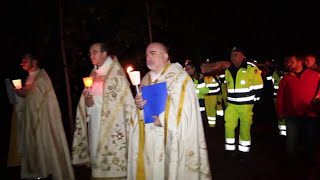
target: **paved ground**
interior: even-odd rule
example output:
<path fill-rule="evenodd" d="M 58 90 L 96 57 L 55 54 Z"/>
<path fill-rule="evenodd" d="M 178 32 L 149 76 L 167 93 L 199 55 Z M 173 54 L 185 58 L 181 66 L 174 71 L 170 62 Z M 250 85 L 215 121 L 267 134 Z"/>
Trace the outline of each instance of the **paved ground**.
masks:
<path fill-rule="evenodd" d="M 284 147 L 285 139 L 280 137 L 278 134 L 277 125 L 274 115 L 272 93 L 271 96 L 265 95 L 263 101 L 263 105 L 256 106 L 255 111 L 254 120 L 251 131 L 252 137 L 252 146 L 247 161 L 240 163 L 239 158 L 235 157 L 233 158 L 225 153 L 224 148 L 224 123 L 223 118 L 217 118 L 217 125 L 215 128 L 211 128 L 207 136 L 209 157 L 213 179 L 218 180 L 284 180 L 288 179 L 311 180 L 320 180 L 320 166 L 310 168 L 306 163 L 302 153 L 299 154 L 297 166 L 291 169 L 287 169 L 285 163 L 285 151 Z M 5 168 L 7 149 L 8 148 L 1 146 L 1 152 L 0 156 L 1 164 L 1 169 L 5 171 L 0 175 L 0 179 L 14 180 L 19 179 L 20 173 L 19 167 L 15 168 Z M 90 180 L 90 170 L 85 167 L 76 167 L 74 168 L 77 180 Z M 8 144 L 8 135 L 10 132 L 10 128 L 4 128 L 1 132 L 3 145 Z M 320 163 L 320 141 L 318 141 L 317 150 L 317 159 Z M 6 122 L 10 122 L 11 114 L 8 108 L 5 118 Z M 304 150 L 300 146 L 299 150 Z"/>
<path fill-rule="evenodd" d="M 249 180 L 264 179 L 268 180 L 298 179 L 304 180 L 311 179 L 317 180 L 320 179 L 320 166 L 311 168 L 307 166 L 302 153 L 299 154 L 298 165 L 291 169 L 286 169 L 285 158 L 285 146 L 284 148 L 285 139 L 279 136 L 276 128 L 273 124 L 262 122 L 253 124 L 252 129 L 252 144 L 248 159 L 244 163 L 240 162 L 238 157 L 232 157 L 224 152 L 224 129 L 221 125 L 210 132 L 209 138 L 213 140 L 208 143 L 211 168 L 215 179 L 218 180 L 233 180 L 237 179 Z M 320 155 L 318 150 L 318 160 Z M 319 149 L 319 142 L 318 145 L 318 149 Z"/>
<path fill-rule="evenodd" d="M 316 180 L 320 180 L 320 166 L 311 168 L 307 166 L 301 152 L 297 167 L 289 170 L 286 169 L 284 156 L 285 157 L 284 145 L 285 139 L 280 138 L 277 134 L 278 133 L 274 124 L 266 122 L 258 122 L 253 124 L 252 129 L 252 144 L 251 151 L 247 159 L 244 163 L 240 163 L 239 158 L 235 157 L 233 158 L 224 153 L 224 135 L 223 120 L 219 118 L 217 127 L 211 129 L 208 135 L 208 147 L 211 169 L 215 180 L 255 180 L 259 179 L 264 180 L 282 180 L 287 179 Z M 86 180 L 90 179 L 90 170 L 84 167 L 75 167 L 75 171 L 77 180 Z M 6 171 L 6 179 L 11 180 L 19 179 L 19 168 L 8 168 Z M 317 160 L 320 160 L 320 154 L 318 150 Z M 318 142 L 318 149 L 320 149 L 320 145 Z"/>

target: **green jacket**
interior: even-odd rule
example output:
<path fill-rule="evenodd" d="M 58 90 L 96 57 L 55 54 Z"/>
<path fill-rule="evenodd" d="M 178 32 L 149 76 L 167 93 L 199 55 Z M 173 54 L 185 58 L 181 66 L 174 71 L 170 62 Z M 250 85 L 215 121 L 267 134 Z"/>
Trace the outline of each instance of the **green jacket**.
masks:
<path fill-rule="evenodd" d="M 277 92 L 279 88 L 280 81 L 282 78 L 284 74 L 285 74 L 287 73 L 282 71 L 276 70 L 275 70 L 272 75 L 273 86 L 274 92 L 273 94 L 275 98 L 277 96 Z"/>
<path fill-rule="evenodd" d="M 193 81 L 195 85 L 196 91 L 198 98 L 199 99 L 204 99 L 204 95 L 208 94 L 209 93 L 209 89 L 206 85 L 205 80 L 204 82 L 204 78 L 193 78 Z"/>
<path fill-rule="evenodd" d="M 228 102 L 234 104 L 242 105 L 243 104 L 253 104 L 260 99 L 260 96 L 262 92 L 263 86 L 263 81 L 261 76 L 260 71 L 257 66 L 252 63 L 248 62 L 244 60 L 238 69 L 233 64 L 227 69 L 225 74 L 226 76 L 226 80 L 228 92 Z"/>

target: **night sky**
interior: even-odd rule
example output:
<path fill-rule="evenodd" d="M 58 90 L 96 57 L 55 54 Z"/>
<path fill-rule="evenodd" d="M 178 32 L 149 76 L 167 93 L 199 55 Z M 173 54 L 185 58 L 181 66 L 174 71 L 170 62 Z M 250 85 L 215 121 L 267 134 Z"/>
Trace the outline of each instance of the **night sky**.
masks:
<path fill-rule="evenodd" d="M 192 58 L 195 62 L 207 58 L 215 60 L 228 60 L 230 47 L 241 46 L 246 52 L 247 57 L 258 59 L 281 59 L 283 55 L 290 53 L 297 53 L 303 51 L 314 51 L 318 49 L 320 40 L 319 30 L 317 26 L 319 15 L 316 5 L 307 3 L 291 4 L 265 3 L 261 2 L 254 4 L 250 3 L 234 2 L 223 3 L 210 1 L 156 0 L 150 0 L 150 5 L 153 40 L 163 42 L 169 46 L 173 60 L 182 62 L 187 58 Z M 66 51 L 69 52 L 73 49 L 80 48 L 86 51 L 91 42 L 98 41 L 103 41 L 113 46 L 117 46 L 113 52 L 119 56 L 134 56 L 134 52 L 142 53 L 149 40 L 145 0 L 135 0 L 134 2 L 126 0 L 115 1 L 91 0 L 64 0 L 63 5 L 64 20 L 63 24 L 65 33 Z M 3 15 L 5 25 L 1 27 L 5 46 L 5 54 L 12 59 L 20 61 L 19 57 L 26 51 L 32 51 L 44 57 L 52 51 L 57 51 L 56 55 L 59 59 L 60 48 L 59 31 L 59 6 L 58 1 L 23 0 L 19 3 L 9 2 L 3 7 L 6 11 Z M 126 46 L 126 51 L 122 50 L 122 46 Z M 86 36 L 78 35 L 86 33 Z"/>
<path fill-rule="evenodd" d="M 82 86 L 81 78 L 88 75 L 92 66 L 88 54 L 89 45 L 98 41 L 106 43 L 109 49 L 109 53 L 117 55 L 122 66 L 133 65 L 144 74 L 147 70 L 145 63 L 145 48 L 150 41 L 148 27 L 146 2 L 149 2 L 152 35 L 153 41 L 159 41 L 168 45 L 172 61 L 183 63 L 187 59 L 191 59 L 196 64 L 208 58 L 215 61 L 229 60 L 230 49 L 235 46 L 242 47 L 248 59 L 254 59 L 261 63 L 266 60 L 282 61 L 285 55 L 315 52 L 319 55 L 320 39 L 318 23 L 320 15 L 315 4 L 299 3 L 301 4 L 255 3 L 229 2 L 223 3 L 211 1 L 171 0 L 121 0 L 117 1 L 95 0 L 66 0 L 62 2 L 60 9 L 59 1 L 55 0 L 42 1 L 38 0 L 23 0 L 18 3 L 14 1 L 6 1 L 2 7 L 1 41 L 4 46 L 2 54 L 7 67 L 1 70 L 1 79 L 6 78 L 12 79 L 21 78 L 26 76 L 19 65 L 23 54 L 27 52 L 33 53 L 37 58 L 43 62 L 44 66 L 52 80 L 59 99 L 65 99 L 65 80 L 61 49 L 61 36 L 64 41 L 68 71 L 70 75 L 75 104 Z M 60 10 L 63 14 L 60 22 Z"/>
<path fill-rule="evenodd" d="M 1 79 L 6 78 L 15 79 L 26 75 L 19 66 L 23 53 L 32 52 L 37 58 L 43 62 L 44 66 L 52 80 L 59 98 L 64 98 L 65 80 L 60 37 L 63 37 L 68 69 L 74 93 L 75 105 L 78 97 L 78 93 L 82 87 L 81 77 L 87 76 L 92 66 L 88 54 L 88 49 L 91 43 L 99 41 L 107 43 L 110 54 L 117 55 L 122 66 L 133 65 L 144 74 L 147 70 L 145 63 L 145 49 L 150 40 L 148 27 L 146 2 L 149 2 L 152 35 L 153 41 L 159 41 L 168 45 L 172 61 L 183 63 L 189 58 L 197 64 L 208 58 L 215 61 L 229 60 L 230 49 L 236 45 L 243 48 L 248 59 L 254 59 L 261 63 L 266 60 L 274 59 L 279 62 L 283 61 L 283 56 L 291 54 L 299 54 L 307 52 L 320 52 L 320 37 L 318 24 L 320 16 L 317 8 L 314 4 L 300 3 L 289 3 L 285 4 L 273 3 L 243 3 L 239 1 L 222 3 L 209 0 L 192 1 L 188 0 L 120 0 L 116 1 L 96 0 L 64 0 L 61 5 L 62 18 L 60 22 L 59 0 L 22 0 L 18 2 L 14 1 L 6 1 L 2 6 L 2 12 L 1 41 L 4 46 L 2 54 L 7 66 L 1 70 Z"/>

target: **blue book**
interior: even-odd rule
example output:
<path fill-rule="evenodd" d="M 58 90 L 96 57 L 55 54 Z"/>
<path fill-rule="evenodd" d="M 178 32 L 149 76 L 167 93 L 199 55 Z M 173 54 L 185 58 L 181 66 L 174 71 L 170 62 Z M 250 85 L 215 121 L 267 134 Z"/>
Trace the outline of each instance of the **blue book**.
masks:
<path fill-rule="evenodd" d="M 153 116 L 157 116 L 164 111 L 165 111 L 167 96 L 167 89 L 166 82 L 161 82 L 163 83 L 159 83 L 142 87 L 142 95 L 143 99 L 147 101 L 143 108 L 144 109 L 144 113 L 145 123 L 151 123 L 155 121 L 155 118 L 151 117 Z"/>

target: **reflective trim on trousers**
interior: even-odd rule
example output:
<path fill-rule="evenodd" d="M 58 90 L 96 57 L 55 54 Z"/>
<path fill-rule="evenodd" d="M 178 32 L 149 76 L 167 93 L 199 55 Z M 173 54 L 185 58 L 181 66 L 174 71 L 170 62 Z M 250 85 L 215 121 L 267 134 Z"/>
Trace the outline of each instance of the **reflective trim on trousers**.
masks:
<path fill-rule="evenodd" d="M 218 77 L 223 78 L 225 77 L 225 74 L 223 74 Z"/>
<path fill-rule="evenodd" d="M 279 89 L 279 86 L 276 86 L 275 84 L 274 89 Z"/>
<path fill-rule="evenodd" d="M 286 130 L 286 125 L 278 125 L 279 130 Z"/>
<path fill-rule="evenodd" d="M 277 96 L 277 94 L 278 93 L 274 92 L 274 96 Z"/>
<path fill-rule="evenodd" d="M 228 97 L 226 98 L 230 101 L 239 102 L 251 101 L 255 99 L 255 95 L 253 95 L 248 97 L 236 98 Z"/>
<path fill-rule="evenodd" d="M 246 146 L 238 145 L 238 150 L 242 152 L 249 152 L 250 148 L 251 147 Z"/>
<path fill-rule="evenodd" d="M 233 144 L 234 145 L 226 144 L 225 145 L 225 150 L 227 150 L 234 151 L 236 148 L 237 147 Z"/>
<path fill-rule="evenodd" d="M 216 124 L 216 121 L 214 120 L 208 120 L 208 124 L 212 125 Z"/>
<path fill-rule="evenodd" d="M 222 110 L 217 110 L 216 113 L 216 115 L 221 116 L 223 116 L 224 115 L 224 111 Z"/>
<path fill-rule="evenodd" d="M 235 138 L 226 138 L 225 140 L 227 144 L 234 144 L 235 142 Z"/>
<path fill-rule="evenodd" d="M 287 135 L 286 131 L 282 130 L 278 133 L 281 135 L 286 136 Z"/>
<path fill-rule="evenodd" d="M 206 84 L 204 83 L 200 83 L 202 84 L 198 84 L 197 87 L 198 88 L 202 88 L 206 86 Z"/>
<path fill-rule="evenodd" d="M 207 116 L 208 120 L 216 120 L 216 117 L 214 117 L 208 116 L 208 118 Z"/>
<path fill-rule="evenodd" d="M 271 80 L 274 79 L 270 76 L 266 77 L 267 80 Z"/>
<path fill-rule="evenodd" d="M 260 99 L 260 97 L 256 97 L 255 99 L 254 97 L 254 101 L 259 101 Z"/>
<path fill-rule="evenodd" d="M 251 141 L 245 141 L 239 140 L 239 144 L 243 146 L 250 146 L 251 145 Z"/>
<path fill-rule="evenodd" d="M 200 107 L 199 110 L 201 111 L 205 111 L 205 107 Z"/>

